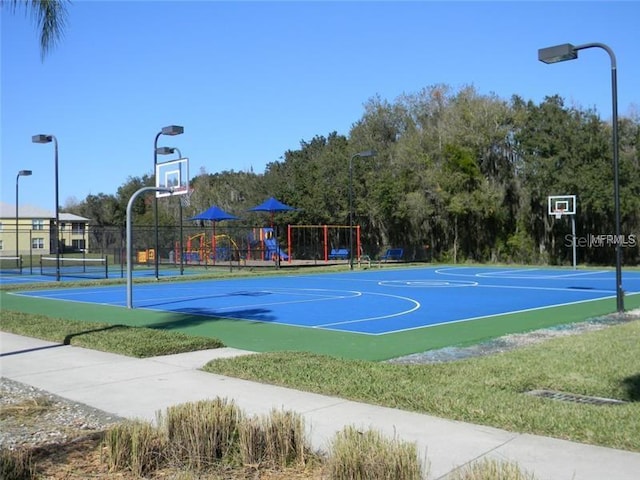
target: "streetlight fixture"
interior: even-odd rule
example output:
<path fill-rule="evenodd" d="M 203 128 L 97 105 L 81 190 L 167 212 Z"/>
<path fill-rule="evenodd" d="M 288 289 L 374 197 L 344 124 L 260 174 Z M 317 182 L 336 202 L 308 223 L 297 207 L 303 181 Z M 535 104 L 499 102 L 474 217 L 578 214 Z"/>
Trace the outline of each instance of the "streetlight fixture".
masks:
<path fill-rule="evenodd" d="M 179 234 L 180 236 L 179 244 L 180 248 L 180 273 L 182 276 L 184 272 L 183 255 L 183 210 L 182 201 L 179 201 L 180 232 Z M 156 152 L 161 155 L 166 155 L 176 153 L 178 154 L 178 159 L 183 158 L 180 149 L 176 147 L 157 147 Z"/>
<path fill-rule="evenodd" d="M 184 133 L 184 127 L 176 125 L 170 125 L 162 128 L 157 134 L 154 141 L 154 164 L 153 168 L 154 176 L 156 170 L 158 150 L 158 145 L 157 147 L 158 140 L 161 135 L 174 136 L 179 135 Z M 159 279 L 159 243 L 158 220 L 158 201 L 157 196 L 154 196 L 154 220 L 155 240 L 154 263 L 156 281 Z"/>
<path fill-rule="evenodd" d="M 376 155 L 377 152 L 374 150 L 367 150 L 355 154 L 350 158 L 349 165 L 349 266 L 350 270 L 353 270 L 353 179 L 352 168 L 353 160 L 356 158 L 372 157 Z"/>
<path fill-rule="evenodd" d="M 19 200 L 19 180 L 20 176 L 32 176 L 32 170 L 21 170 L 17 173 L 16 180 L 16 203 L 15 207 L 16 237 L 16 257 L 17 267 L 20 268 L 19 247 L 19 206 L 18 208 Z"/>
<path fill-rule="evenodd" d="M 56 281 L 60 281 L 60 250 L 59 227 L 59 200 L 58 187 L 59 183 L 58 176 L 58 143 L 57 138 L 53 135 L 40 134 L 32 136 L 32 142 L 41 144 L 53 142 L 54 144 L 55 179 L 55 238 L 56 260 Z"/>
<path fill-rule="evenodd" d="M 624 293 L 622 287 L 622 279 L 621 262 L 622 258 L 621 241 L 621 220 L 619 187 L 618 130 L 617 85 L 617 71 L 616 58 L 612 49 L 608 46 L 602 43 L 589 43 L 575 46 L 571 44 L 563 44 L 537 50 L 539 61 L 548 64 L 577 59 L 579 50 L 591 48 L 600 48 L 606 51 L 610 57 L 611 67 L 612 111 L 612 133 L 613 155 L 614 183 L 615 225 L 616 233 L 616 300 L 618 313 L 624 313 Z"/>

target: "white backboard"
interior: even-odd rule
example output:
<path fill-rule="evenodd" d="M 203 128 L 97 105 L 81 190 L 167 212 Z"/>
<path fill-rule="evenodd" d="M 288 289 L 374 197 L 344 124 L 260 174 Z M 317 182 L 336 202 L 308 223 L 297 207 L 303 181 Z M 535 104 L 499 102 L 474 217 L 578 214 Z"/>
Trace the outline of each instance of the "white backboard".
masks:
<path fill-rule="evenodd" d="M 189 189 L 188 157 L 156 164 L 156 170 L 155 174 L 156 180 L 156 187 L 161 188 L 169 188 L 173 190 L 172 192 L 156 192 L 156 197 L 158 198 L 176 195 L 182 195 L 188 193 Z"/>
<path fill-rule="evenodd" d="M 555 217 L 566 215 L 576 215 L 576 195 L 557 195 L 553 196 L 548 196 L 548 214 L 557 216 Z"/>

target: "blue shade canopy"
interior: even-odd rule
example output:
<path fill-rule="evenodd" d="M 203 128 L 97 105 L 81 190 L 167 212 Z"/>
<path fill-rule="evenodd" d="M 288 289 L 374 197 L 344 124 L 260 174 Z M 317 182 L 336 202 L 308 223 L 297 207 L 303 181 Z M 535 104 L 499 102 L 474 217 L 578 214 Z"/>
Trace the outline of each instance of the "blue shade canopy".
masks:
<path fill-rule="evenodd" d="M 190 220 L 208 220 L 214 222 L 226 220 L 235 220 L 239 219 L 239 218 L 229 213 L 214 205 L 205 211 L 189 219 Z"/>
<path fill-rule="evenodd" d="M 249 211 L 261 211 L 275 213 L 273 212 L 278 212 L 293 211 L 297 210 L 296 208 L 289 206 L 281 202 L 273 197 L 271 197 L 261 204 L 256 206 L 249 209 Z"/>

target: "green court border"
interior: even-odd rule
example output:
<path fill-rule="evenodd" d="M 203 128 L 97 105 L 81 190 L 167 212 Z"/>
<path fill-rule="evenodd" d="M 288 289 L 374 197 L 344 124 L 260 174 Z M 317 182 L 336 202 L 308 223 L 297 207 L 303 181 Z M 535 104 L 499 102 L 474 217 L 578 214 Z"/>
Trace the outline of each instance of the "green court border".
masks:
<path fill-rule="evenodd" d="M 504 335 L 583 321 L 616 312 L 616 299 L 612 298 L 495 316 L 462 322 L 441 325 L 376 336 L 256 322 L 134 309 L 130 310 L 123 307 L 77 303 L 14 295 L 6 291 L 0 291 L 0 303 L 1 309 L 81 321 L 115 324 L 175 331 L 194 336 L 213 337 L 222 341 L 226 346 L 258 352 L 277 351 L 303 351 L 345 358 L 378 361 L 444 347 L 472 345 Z M 640 293 L 625 296 L 626 310 L 640 308 Z"/>

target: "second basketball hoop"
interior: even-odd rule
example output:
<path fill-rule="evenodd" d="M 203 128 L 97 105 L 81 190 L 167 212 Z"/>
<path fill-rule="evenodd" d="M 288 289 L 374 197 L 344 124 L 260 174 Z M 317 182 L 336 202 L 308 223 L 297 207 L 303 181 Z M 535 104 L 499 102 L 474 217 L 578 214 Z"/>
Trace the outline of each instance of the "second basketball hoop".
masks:
<path fill-rule="evenodd" d="M 548 197 L 548 214 L 554 216 L 558 220 L 567 215 L 576 215 L 576 195 L 557 195 Z"/>

